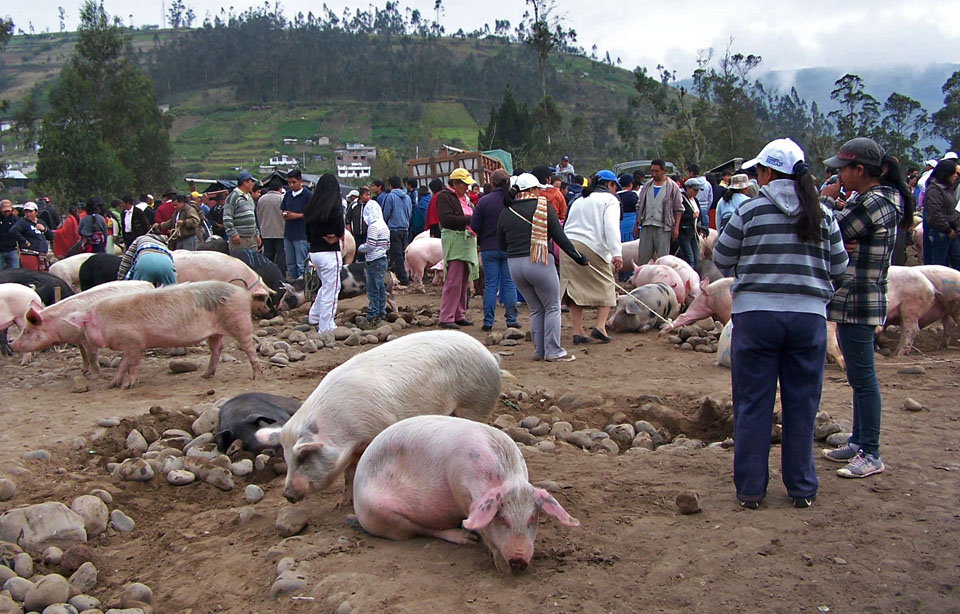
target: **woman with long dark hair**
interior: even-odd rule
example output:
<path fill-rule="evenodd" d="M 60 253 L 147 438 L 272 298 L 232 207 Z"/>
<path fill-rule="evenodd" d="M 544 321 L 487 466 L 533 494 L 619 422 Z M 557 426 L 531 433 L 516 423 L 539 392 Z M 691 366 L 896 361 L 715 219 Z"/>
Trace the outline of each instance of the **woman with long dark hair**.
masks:
<path fill-rule="evenodd" d="M 879 451 L 881 397 L 874 365 L 874 328 L 882 323 L 886 314 L 887 273 L 898 233 L 908 232 L 913 216 L 913 199 L 896 158 L 886 154 L 871 138 L 859 137 L 844 143 L 836 155 L 823 163 L 838 170 L 839 179 L 847 193 L 856 192 L 857 196 L 847 202 L 845 208 L 835 214 L 849 254 L 849 265 L 829 306 L 829 318 L 837 323 L 838 341 L 846 363 L 846 375 L 853 392 L 853 432 L 847 444 L 837 449 L 823 451 L 824 458 L 847 464 L 837 472 L 842 477 L 859 479 L 885 470 Z"/>
<path fill-rule="evenodd" d="M 334 318 L 337 306 L 337 299 L 340 289 L 340 272 L 342 264 L 340 249 L 340 241 L 344 234 L 344 219 L 339 182 L 332 174 L 324 174 L 320 178 L 304 211 L 305 228 L 309 247 L 309 257 L 320 278 L 321 285 L 308 316 L 308 322 L 317 326 L 320 333 L 331 331 L 335 328 Z"/>
<path fill-rule="evenodd" d="M 951 260 L 956 260 L 957 254 L 951 254 L 951 247 L 957 244 L 956 238 L 960 230 L 960 212 L 956 211 L 957 201 L 952 189 L 957 177 L 957 164 L 955 160 L 950 159 L 940 161 L 934 169 L 927 183 L 923 214 L 923 263 L 950 266 Z"/>
<path fill-rule="evenodd" d="M 778 139 L 766 145 L 757 157 L 745 163 L 744 168 L 757 168 L 758 196 L 740 204 L 732 214 L 714 249 L 714 262 L 722 269 L 733 269 L 736 278 L 731 289 L 733 329 L 731 363 L 734 421 L 734 481 L 740 506 L 756 510 L 764 498 L 769 480 L 768 459 L 774 406 L 779 382 L 782 413 L 782 479 L 795 508 L 809 508 L 819 488 L 811 448 L 815 418 L 820 402 L 826 345 L 826 312 L 835 289 L 830 280 L 839 278 L 846 268 L 847 257 L 836 221 L 822 205 L 802 150 L 791 139 Z"/>

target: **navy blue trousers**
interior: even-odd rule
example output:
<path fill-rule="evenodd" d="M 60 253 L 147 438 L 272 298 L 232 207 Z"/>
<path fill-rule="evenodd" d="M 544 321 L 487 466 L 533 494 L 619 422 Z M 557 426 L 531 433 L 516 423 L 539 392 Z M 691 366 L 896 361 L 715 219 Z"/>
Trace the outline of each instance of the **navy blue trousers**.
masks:
<path fill-rule="evenodd" d="M 733 314 L 732 356 L 732 386 L 734 410 L 734 480 L 738 498 L 747 501 L 758 501 L 764 499 L 769 479 L 769 453 L 777 386 L 779 381 L 782 417 L 781 474 L 790 497 L 810 497 L 816 494 L 818 487 L 812 451 L 815 418 L 820 403 L 826 346 L 825 318 L 812 314 L 757 311 Z"/>

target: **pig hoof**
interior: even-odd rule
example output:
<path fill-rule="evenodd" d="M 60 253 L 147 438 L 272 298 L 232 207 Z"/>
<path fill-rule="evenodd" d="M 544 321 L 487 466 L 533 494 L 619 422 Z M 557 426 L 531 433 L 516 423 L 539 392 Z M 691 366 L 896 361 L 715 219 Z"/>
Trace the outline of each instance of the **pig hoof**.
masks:
<path fill-rule="evenodd" d="M 206 372 L 202 374 L 201 377 L 205 379 L 209 379 L 214 376 L 214 372 Z"/>
<path fill-rule="evenodd" d="M 478 541 L 479 537 L 477 534 L 467 530 L 454 528 L 454 529 L 439 530 L 433 535 L 436 537 L 455 544 L 470 544 Z"/>

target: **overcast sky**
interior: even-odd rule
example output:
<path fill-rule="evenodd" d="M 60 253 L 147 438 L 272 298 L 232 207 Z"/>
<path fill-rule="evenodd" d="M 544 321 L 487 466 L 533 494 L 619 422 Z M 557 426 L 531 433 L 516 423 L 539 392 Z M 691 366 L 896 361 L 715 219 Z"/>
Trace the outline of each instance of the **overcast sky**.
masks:
<path fill-rule="evenodd" d="M 695 66 L 697 50 L 713 46 L 720 54 L 734 36 L 733 51 L 760 54 L 764 60 L 761 70 L 786 70 L 823 66 L 838 66 L 844 69 L 953 62 L 960 60 L 960 3 L 916 3 L 899 0 L 876 0 L 871 3 L 838 3 L 832 0 L 772 3 L 704 0 L 653 3 L 616 0 L 558 0 L 559 12 L 578 34 L 578 44 L 588 50 L 596 43 L 601 58 L 608 50 L 613 59 L 620 57 L 624 68 L 646 65 L 652 75 L 658 63 L 677 71 L 678 78 L 688 77 Z M 470 0 L 443 0 L 444 12 L 440 20 L 450 34 L 462 27 L 466 32 L 498 19 L 508 19 L 515 27 L 526 8 L 524 0 L 501 0 L 492 4 Z M 8 2 L 0 12 L 12 17 L 17 27 L 27 31 L 31 21 L 36 31 L 59 31 L 58 6 L 65 7 L 67 29 L 75 29 L 81 4 L 76 0 L 33 0 L 29 2 Z M 129 23 L 131 11 L 134 25 L 161 24 L 163 1 L 104 0 L 105 10 Z M 225 6 L 240 12 L 259 3 L 241 0 L 231 3 L 206 0 L 184 0 L 201 22 L 206 14 L 215 15 Z M 324 1 L 286 0 L 280 4 L 287 18 L 321 8 Z M 416 8 L 431 19 L 434 15 L 434 0 L 400 0 L 401 7 Z M 326 0 L 326 4 L 339 15 L 345 6 L 357 7 L 365 5 L 341 0 Z M 496 5 L 496 12 L 483 9 Z"/>

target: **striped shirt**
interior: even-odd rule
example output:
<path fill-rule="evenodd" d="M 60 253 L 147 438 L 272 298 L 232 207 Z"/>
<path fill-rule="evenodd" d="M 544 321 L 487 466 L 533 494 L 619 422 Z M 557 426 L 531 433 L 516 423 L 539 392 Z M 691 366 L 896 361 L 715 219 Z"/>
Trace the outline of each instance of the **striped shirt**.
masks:
<path fill-rule="evenodd" d="M 801 208 L 792 180 L 776 180 L 762 188 L 758 197 L 744 202 L 734 211 L 718 240 L 714 250 L 714 262 L 722 269 L 734 269 L 735 277 L 731 290 L 733 297 L 732 312 L 765 311 L 808 313 L 826 317 L 826 305 L 834 294 L 832 279 L 841 277 L 847 265 L 847 257 L 837 222 L 826 208 L 820 207 L 823 213 L 819 241 L 802 243 L 796 235 L 796 224 Z"/>
<path fill-rule="evenodd" d="M 387 224 L 381 219 L 367 227 L 367 232 L 366 241 L 357 248 L 361 253 L 364 253 L 366 262 L 370 262 L 385 257 L 390 244 L 390 232 Z"/>
<path fill-rule="evenodd" d="M 840 286 L 829 305 L 828 318 L 833 321 L 849 324 L 881 325 L 886 315 L 887 274 L 896 239 L 898 225 L 903 216 L 904 207 L 901 195 L 895 188 L 877 184 L 847 203 L 846 208 L 836 213 L 841 233 L 845 242 L 856 241 L 856 246 L 850 255 L 849 264 L 842 278 Z"/>
<path fill-rule="evenodd" d="M 122 280 L 127 279 L 138 257 L 144 252 L 152 252 L 165 254 L 172 259 L 172 255 L 161 238 L 151 234 L 146 234 L 137 238 L 124 253 L 118 272 L 117 280 Z"/>
<path fill-rule="evenodd" d="M 227 197 L 223 211 L 223 222 L 228 239 L 238 235 L 242 237 L 256 237 L 258 233 L 258 227 L 256 215 L 256 206 L 251 196 L 242 192 L 239 188 L 235 188 Z"/>

